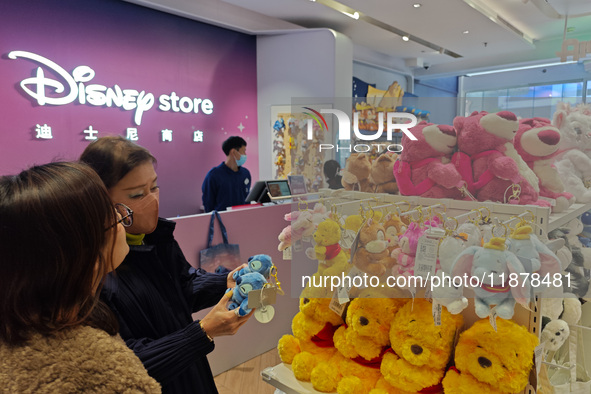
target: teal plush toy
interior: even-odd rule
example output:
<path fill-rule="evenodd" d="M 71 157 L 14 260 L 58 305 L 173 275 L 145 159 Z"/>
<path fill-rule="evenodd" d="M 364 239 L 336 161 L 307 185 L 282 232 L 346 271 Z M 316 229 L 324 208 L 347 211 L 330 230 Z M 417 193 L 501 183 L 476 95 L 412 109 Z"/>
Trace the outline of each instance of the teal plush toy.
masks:
<path fill-rule="evenodd" d="M 268 283 L 264 276 L 256 271 L 239 276 L 236 280 L 236 285 L 233 289 L 232 296 L 228 305 L 228 310 L 236 310 L 237 315 L 244 316 L 252 311 L 248 307 L 248 294 L 253 290 L 260 290 Z"/>
<path fill-rule="evenodd" d="M 261 274 L 264 278 L 268 280 L 274 266 L 271 257 L 265 254 L 260 254 L 249 257 L 248 262 L 248 266 L 238 271 L 233 274 L 233 279 L 236 280 L 240 276 L 244 275 L 248 273 L 257 272 Z"/>

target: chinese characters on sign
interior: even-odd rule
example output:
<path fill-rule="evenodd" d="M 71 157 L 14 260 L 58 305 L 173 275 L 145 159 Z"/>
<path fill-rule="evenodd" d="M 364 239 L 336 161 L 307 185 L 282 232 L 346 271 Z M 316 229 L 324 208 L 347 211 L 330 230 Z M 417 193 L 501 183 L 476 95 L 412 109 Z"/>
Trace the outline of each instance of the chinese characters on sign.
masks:
<path fill-rule="evenodd" d="M 36 123 L 35 133 L 36 132 L 35 138 L 37 139 L 46 140 L 53 139 L 52 128 L 46 124 L 41 125 Z M 94 129 L 91 125 L 86 129 L 82 131 L 85 135 L 84 140 L 91 141 L 98 139 L 99 130 Z M 127 128 L 126 131 L 125 138 L 132 141 L 139 141 L 139 134 L 137 128 Z M 163 129 L 161 132 L 161 142 L 173 142 L 173 130 L 167 129 Z M 194 130 L 192 138 L 193 142 L 204 142 L 204 132 L 200 130 Z"/>
<path fill-rule="evenodd" d="M 94 130 L 91 125 L 90 127 L 83 132 L 88 135 L 85 136 L 85 140 L 96 140 L 98 137 L 96 135 L 98 132 L 98 130 Z"/>
<path fill-rule="evenodd" d="M 172 142 L 172 135 L 173 131 L 169 129 L 165 129 L 161 131 L 162 135 L 162 141 L 165 142 Z"/>
<path fill-rule="evenodd" d="M 37 133 L 36 138 L 41 139 L 51 139 L 53 138 L 51 128 L 46 124 L 42 125 L 41 127 L 38 123 L 36 126 L 36 131 Z"/>

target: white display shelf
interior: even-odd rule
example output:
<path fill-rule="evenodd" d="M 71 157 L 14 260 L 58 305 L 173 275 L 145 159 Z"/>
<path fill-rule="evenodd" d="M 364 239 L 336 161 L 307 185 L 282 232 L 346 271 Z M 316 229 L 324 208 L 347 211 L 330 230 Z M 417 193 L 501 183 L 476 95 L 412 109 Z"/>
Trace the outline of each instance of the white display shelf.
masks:
<path fill-rule="evenodd" d="M 501 220 L 506 220 L 519 215 L 527 211 L 531 212 L 535 218 L 536 232 L 539 236 L 546 237 L 548 232 L 565 225 L 585 212 L 591 210 L 591 203 L 583 204 L 573 204 L 567 211 L 559 213 L 550 213 L 550 209 L 531 205 L 515 205 L 487 202 L 453 200 L 449 199 L 434 199 L 411 196 L 405 196 L 347 191 L 340 190 L 335 192 L 328 189 L 321 189 L 318 193 L 324 197 L 330 197 L 338 195 L 341 200 L 350 200 L 350 202 L 339 202 L 339 213 L 344 214 L 355 214 L 359 212 L 360 201 L 368 201 L 373 200 L 371 205 L 380 205 L 405 201 L 413 207 L 420 205 L 424 207 L 442 204 L 446 206 L 445 212 L 447 217 L 460 215 L 468 211 L 485 207 L 491 212 L 491 217 L 495 217 Z M 282 364 L 267 368 L 261 372 L 263 380 L 287 394 L 298 394 L 321 393 L 313 388 L 311 383 L 299 381 L 295 378 L 290 365 Z M 513 319 L 539 337 L 540 333 L 541 319 L 540 312 L 542 299 L 537 298 L 530 303 L 528 310 L 517 305 Z M 463 312 L 465 323 L 469 326 L 477 319 L 472 307 Z M 526 394 L 535 394 L 537 390 L 529 384 L 521 393 Z"/>
<path fill-rule="evenodd" d="M 547 229 L 548 232 L 565 225 L 571 220 L 577 217 L 590 210 L 591 210 L 591 202 L 586 204 L 573 204 L 567 211 L 560 213 L 553 213 L 549 215 Z"/>
<path fill-rule="evenodd" d="M 272 367 L 268 367 L 261 372 L 261 375 L 264 381 L 284 392 L 287 394 L 322 394 L 322 393 L 314 389 L 311 383 L 297 380 L 294 375 L 290 365 L 282 363 Z"/>

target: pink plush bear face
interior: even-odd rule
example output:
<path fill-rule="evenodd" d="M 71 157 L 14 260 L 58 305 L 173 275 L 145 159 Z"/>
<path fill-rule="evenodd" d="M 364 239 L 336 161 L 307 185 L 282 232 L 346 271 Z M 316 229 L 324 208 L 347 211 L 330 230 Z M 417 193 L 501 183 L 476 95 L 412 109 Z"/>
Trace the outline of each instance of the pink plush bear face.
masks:
<path fill-rule="evenodd" d="M 524 119 L 520 121 L 519 129 L 514 139 L 514 145 L 516 149 L 525 161 L 529 162 L 542 159 L 548 159 L 556 155 L 560 140 L 560 133 L 557 128 L 552 126 L 549 119 L 541 118 L 533 118 L 529 119 Z"/>
<path fill-rule="evenodd" d="M 404 148 L 400 156 L 401 160 L 411 162 L 434 157 L 439 157 L 451 154 L 455 147 L 457 142 L 456 133 L 452 126 L 445 125 L 438 125 L 423 121 L 409 130 L 417 139 L 416 141 L 411 140 L 406 134 L 402 137 L 401 143 Z"/>
<path fill-rule="evenodd" d="M 497 149 L 513 139 L 518 129 L 519 125 L 516 115 L 508 111 L 504 111 L 490 114 L 484 111 L 479 113 L 475 111 L 469 117 L 456 117 L 453 123 L 457 133 L 459 150 L 470 155 L 494 149 Z"/>

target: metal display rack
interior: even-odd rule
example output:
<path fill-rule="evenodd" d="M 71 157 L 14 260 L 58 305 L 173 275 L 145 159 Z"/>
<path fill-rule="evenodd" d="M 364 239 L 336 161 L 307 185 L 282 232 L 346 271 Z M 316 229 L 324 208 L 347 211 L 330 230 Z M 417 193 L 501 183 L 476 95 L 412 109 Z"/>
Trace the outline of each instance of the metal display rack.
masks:
<path fill-rule="evenodd" d="M 319 199 L 306 202 L 320 202 L 324 200 L 328 206 L 333 205 L 338 206 L 339 213 L 345 215 L 358 214 L 362 205 L 368 210 L 373 206 L 379 207 L 390 204 L 406 202 L 412 207 L 420 206 L 425 207 L 435 206 L 439 204 L 445 206 L 445 216 L 450 217 L 458 216 L 470 211 L 485 208 L 490 211 L 490 217 L 495 217 L 501 222 L 529 212 L 534 218 L 535 233 L 543 239 L 548 232 L 565 225 L 585 212 L 591 210 L 591 203 L 585 204 L 574 204 L 567 211 L 560 213 L 551 213 L 551 209 L 532 205 L 519 205 L 446 199 L 435 199 L 412 196 L 403 196 L 338 190 L 322 189 L 316 194 Z M 294 376 L 290 365 L 282 364 L 267 368 L 261 372 L 263 380 L 287 394 L 299 394 L 320 393 L 313 388 L 311 383 L 297 380 Z M 527 309 L 516 304 L 513 320 L 525 327 L 532 333 L 539 337 L 541 325 L 541 299 L 536 296 Z M 469 298 L 470 304 L 462 313 L 464 318 L 466 328 L 471 326 L 478 318 L 474 312 L 473 299 Z M 525 394 L 536 394 L 535 376 L 523 392 Z M 294 209 L 297 210 L 298 196 L 293 196 Z M 302 196 L 300 200 L 305 201 L 306 196 Z"/>

